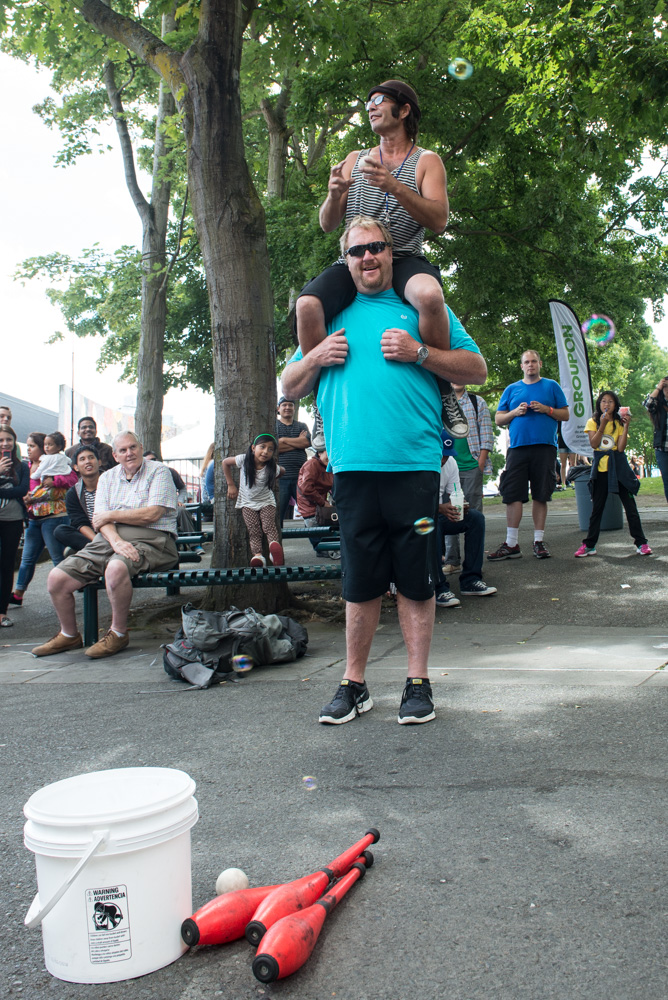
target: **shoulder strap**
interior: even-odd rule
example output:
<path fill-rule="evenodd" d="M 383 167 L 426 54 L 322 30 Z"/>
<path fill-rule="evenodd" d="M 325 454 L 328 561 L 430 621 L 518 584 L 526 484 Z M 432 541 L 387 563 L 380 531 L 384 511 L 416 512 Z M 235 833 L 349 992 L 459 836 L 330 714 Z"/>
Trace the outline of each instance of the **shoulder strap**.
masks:
<path fill-rule="evenodd" d="M 478 404 L 477 395 L 467 390 L 467 394 L 474 408 L 476 416 L 476 420 L 478 417 Z"/>

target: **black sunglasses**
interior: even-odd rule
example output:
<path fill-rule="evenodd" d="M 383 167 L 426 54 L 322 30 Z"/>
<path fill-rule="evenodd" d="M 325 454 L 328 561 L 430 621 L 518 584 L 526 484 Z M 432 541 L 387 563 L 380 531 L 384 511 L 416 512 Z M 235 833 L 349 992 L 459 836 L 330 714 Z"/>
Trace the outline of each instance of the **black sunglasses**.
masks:
<path fill-rule="evenodd" d="M 385 241 L 374 241 L 369 243 L 357 245 L 351 247 L 345 251 L 345 255 L 349 255 L 360 258 L 364 256 L 365 252 L 368 251 L 373 255 L 381 253 L 389 244 Z"/>

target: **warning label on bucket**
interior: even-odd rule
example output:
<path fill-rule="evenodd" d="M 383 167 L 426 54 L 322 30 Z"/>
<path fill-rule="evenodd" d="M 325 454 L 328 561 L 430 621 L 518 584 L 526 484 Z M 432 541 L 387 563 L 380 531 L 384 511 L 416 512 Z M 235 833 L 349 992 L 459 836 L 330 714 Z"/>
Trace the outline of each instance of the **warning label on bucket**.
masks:
<path fill-rule="evenodd" d="M 125 884 L 86 890 L 86 904 L 90 960 L 92 964 L 104 964 L 129 960 L 132 956 L 127 890 Z"/>

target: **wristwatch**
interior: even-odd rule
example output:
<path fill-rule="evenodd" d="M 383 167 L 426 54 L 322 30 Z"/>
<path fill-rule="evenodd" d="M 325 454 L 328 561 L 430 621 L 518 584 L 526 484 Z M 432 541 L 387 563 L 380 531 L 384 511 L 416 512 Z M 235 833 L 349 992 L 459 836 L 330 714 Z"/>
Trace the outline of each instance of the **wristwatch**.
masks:
<path fill-rule="evenodd" d="M 429 354 L 429 350 L 425 345 L 421 345 L 417 351 L 416 363 L 418 366 L 422 365 L 424 361 L 428 358 Z"/>

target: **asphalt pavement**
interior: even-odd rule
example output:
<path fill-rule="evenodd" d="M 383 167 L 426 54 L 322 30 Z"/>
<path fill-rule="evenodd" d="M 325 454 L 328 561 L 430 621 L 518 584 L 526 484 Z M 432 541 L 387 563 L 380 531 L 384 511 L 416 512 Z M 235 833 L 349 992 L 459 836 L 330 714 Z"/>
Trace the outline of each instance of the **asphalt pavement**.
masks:
<path fill-rule="evenodd" d="M 159 646 L 173 634 L 179 605 L 200 596 L 194 589 L 173 600 L 158 591 L 136 592 L 131 645 L 121 655 L 90 663 L 82 651 L 38 660 L 29 651 L 58 628 L 45 591 L 48 565 L 40 565 L 22 608 L 9 611 L 16 625 L 0 633 L 0 683 L 2 687 L 2 785 L 0 790 L 5 932 L 0 961 L 7 996 L 90 1000 L 277 997 L 298 1000 L 441 1000 L 535 1000 L 665 1000 L 668 992 L 666 869 L 665 865 L 668 510 L 660 504 L 641 511 L 654 556 L 639 557 L 625 529 L 602 534 L 596 558 L 572 559 L 582 536 L 572 510 L 551 510 L 545 537 L 554 557 L 541 562 L 531 556 L 531 531 L 526 518 L 520 536 L 524 558 L 483 567 L 486 581 L 499 589 L 493 598 L 462 598 L 462 608 L 438 610 L 430 665 L 438 718 L 425 726 L 398 726 L 396 718 L 406 667 L 395 607 L 386 601 L 366 674 L 375 708 L 346 726 L 318 725 L 318 708 L 332 697 L 346 662 L 343 627 L 339 622 L 308 621 L 308 655 L 293 665 L 255 669 L 240 681 L 197 692 L 166 677 Z M 381 831 L 373 867 L 330 916 L 308 964 L 292 977 L 267 986 L 255 981 L 250 966 L 254 952 L 246 942 L 189 951 L 181 960 L 146 977 L 108 985 L 74 985 L 52 977 L 44 968 L 40 932 L 22 926 L 35 890 L 34 856 L 22 845 L 23 805 L 35 789 L 81 772 L 140 765 L 183 768 L 196 780 L 200 817 L 192 831 L 194 908 L 213 897 L 216 877 L 224 867 L 241 867 L 255 886 L 291 879 L 323 866 L 374 825 Z M 495 548 L 504 536 L 503 509 L 487 509 L 487 548 Z M 294 540 L 286 548 L 288 563 L 311 561 L 308 540 Z M 320 588 L 335 608 L 337 583 Z M 108 624 L 107 604 L 100 598 L 101 626 Z"/>

